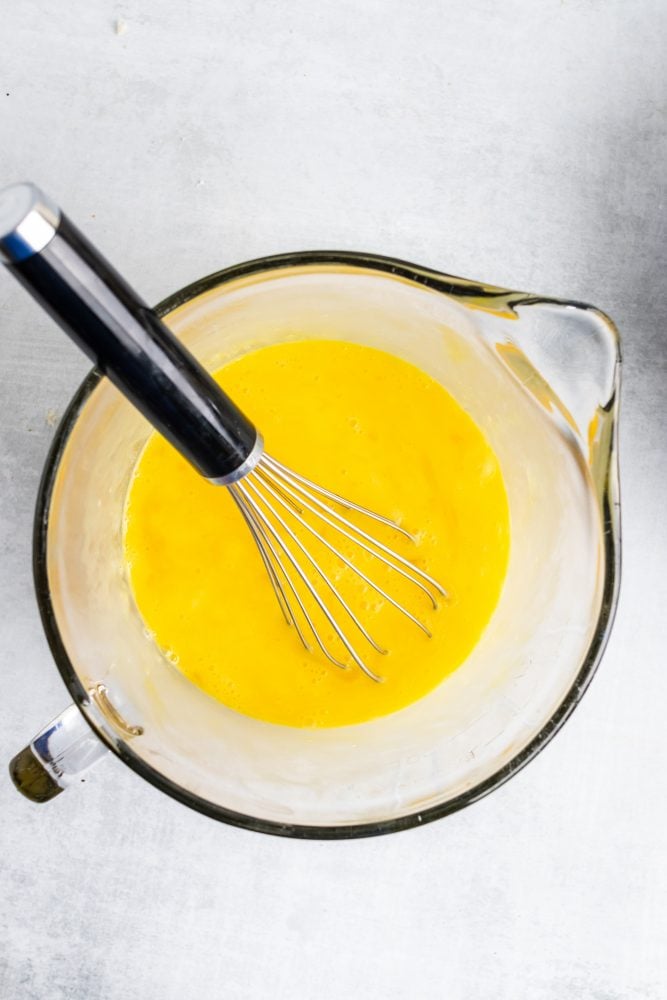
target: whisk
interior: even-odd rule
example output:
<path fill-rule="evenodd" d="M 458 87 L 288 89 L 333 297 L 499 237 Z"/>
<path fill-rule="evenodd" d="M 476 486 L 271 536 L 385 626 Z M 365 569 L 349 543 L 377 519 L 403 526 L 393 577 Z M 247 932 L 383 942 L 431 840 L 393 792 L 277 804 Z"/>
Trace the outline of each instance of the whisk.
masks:
<path fill-rule="evenodd" d="M 321 487 L 266 453 L 261 434 L 171 331 L 44 193 L 31 183 L 21 183 L 0 191 L 0 259 L 88 356 L 165 438 L 210 482 L 227 487 L 256 544 L 283 615 L 308 651 L 316 646 L 330 662 L 347 669 L 350 660 L 374 681 L 381 680 L 357 649 L 361 640 L 379 653 L 387 652 L 371 633 L 304 539 L 311 539 L 404 616 L 430 638 L 427 626 L 341 550 L 350 542 L 414 586 L 434 608 L 447 592 L 435 579 L 349 518 L 352 512 L 414 540 L 413 536 L 396 522 Z"/>

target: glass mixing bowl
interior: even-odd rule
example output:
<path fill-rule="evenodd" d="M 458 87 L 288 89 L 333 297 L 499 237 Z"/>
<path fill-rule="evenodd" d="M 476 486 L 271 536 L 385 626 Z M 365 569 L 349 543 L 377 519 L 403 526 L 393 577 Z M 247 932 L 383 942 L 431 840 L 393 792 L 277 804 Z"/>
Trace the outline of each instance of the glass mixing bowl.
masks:
<path fill-rule="evenodd" d="M 223 270 L 167 298 L 156 311 L 211 370 L 250 347 L 296 338 L 339 338 L 381 348 L 414 363 L 434 377 L 463 405 L 487 436 L 501 463 L 509 498 L 512 533 L 510 564 L 499 604 L 483 636 L 464 664 L 427 696 L 400 712 L 365 724 L 331 729 L 295 729 L 260 722 L 233 712 L 196 689 L 157 649 L 135 609 L 123 563 L 122 524 L 124 502 L 133 467 L 151 428 L 100 373 L 93 370 L 76 394 L 58 429 L 43 475 L 35 519 L 34 570 L 40 611 L 51 650 L 74 704 L 37 736 L 10 764 L 15 783 L 29 797 L 42 802 L 80 779 L 89 765 L 109 750 L 156 787 L 211 817 L 255 830 L 298 837 L 341 838 L 389 832 L 429 821 L 467 805 L 504 782 L 543 748 L 573 710 L 592 677 L 608 637 L 617 598 L 619 571 L 619 510 L 615 443 L 620 361 L 618 337 L 611 320 L 591 306 L 490 287 L 383 257 L 348 253 L 310 252 L 267 258 Z M 280 669 L 267 649 L 266 670 Z"/>

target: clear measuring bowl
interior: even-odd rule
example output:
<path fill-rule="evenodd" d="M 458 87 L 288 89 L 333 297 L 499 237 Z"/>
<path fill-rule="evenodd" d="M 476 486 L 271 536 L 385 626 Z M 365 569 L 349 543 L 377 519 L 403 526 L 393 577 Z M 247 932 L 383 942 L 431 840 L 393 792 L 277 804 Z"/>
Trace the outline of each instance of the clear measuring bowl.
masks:
<path fill-rule="evenodd" d="M 499 458 L 508 492 L 512 537 L 509 567 L 499 604 L 482 638 L 462 666 L 426 697 L 393 715 L 359 725 L 321 730 L 276 726 L 245 717 L 216 702 L 192 685 L 157 649 L 134 606 L 123 561 L 122 517 L 131 472 L 151 428 L 107 380 L 92 371 L 77 393 L 59 426 L 43 475 L 35 518 L 34 570 L 40 613 L 53 656 L 74 703 L 13 759 L 10 769 L 15 783 L 29 797 L 42 802 L 80 780 L 86 769 L 109 750 L 162 791 L 214 818 L 255 830 L 299 837 L 340 838 L 390 832 L 440 817 L 473 801 L 503 783 L 538 752 L 573 710 L 595 671 L 611 627 L 619 582 L 619 509 L 616 451 L 616 424 L 620 361 L 617 332 L 609 319 L 594 307 L 486 286 L 384 257 L 349 253 L 309 252 L 266 258 L 223 270 L 181 290 L 160 304 L 157 312 L 211 370 L 250 347 L 296 338 L 337 338 L 381 348 L 417 365 L 443 384 L 481 427 Z M 280 669 L 267 648 L 266 670 Z"/>

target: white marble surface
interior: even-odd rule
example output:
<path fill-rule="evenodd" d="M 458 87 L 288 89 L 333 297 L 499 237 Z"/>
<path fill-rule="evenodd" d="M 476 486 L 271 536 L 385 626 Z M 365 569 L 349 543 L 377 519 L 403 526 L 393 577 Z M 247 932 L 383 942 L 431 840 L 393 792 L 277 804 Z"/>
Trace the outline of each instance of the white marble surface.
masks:
<path fill-rule="evenodd" d="M 665 670 L 667 397 L 665 164 L 667 152 L 666 6 L 663 0 L 386 0 L 180 1 L 26 0 L 3 5 L 0 74 L 0 183 L 31 177 L 51 192 L 152 301 L 219 266 L 270 252 L 319 246 L 376 250 L 508 286 L 591 300 L 615 317 L 626 340 L 622 449 L 625 561 L 620 614 L 600 672 L 575 716 L 544 753 L 508 785 L 468 810 L 419 830 L 380 839 L 334 844 L 284 841 L 220 826 L 159 794 L 112 758 L 100 765 L 88 784 L 43 807 L 31 805 L 0 780 L 0 997 L 10 1000 L 174 1000 L 444 998 L 448 1000 L 662 1000 L 667 994 L 667 674 Z M 0 758 L 5 761 L 68 700 L 42 638 L 32 591 L 30 545 L 32 508 L 43 459 L 54 431 L 48 414 L 61 412 L 87 364 L 8 277 L 0 281 L 1 487 Z"/>

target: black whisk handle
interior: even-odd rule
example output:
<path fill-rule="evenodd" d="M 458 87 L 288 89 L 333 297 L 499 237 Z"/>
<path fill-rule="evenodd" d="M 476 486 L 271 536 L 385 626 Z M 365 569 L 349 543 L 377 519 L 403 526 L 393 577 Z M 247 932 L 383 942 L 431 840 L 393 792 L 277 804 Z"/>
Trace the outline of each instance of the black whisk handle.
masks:
<path fill-rule="evenodd" d="M 222 483 L 231 483 L 249 471 L 261 454 L 262 440 L 254 426 L 154 312 L 56 206 L 33 184 L 17 184 L 0 191 L 0 259 L 23 285 L 115 385 L 206 478 Z"/>

